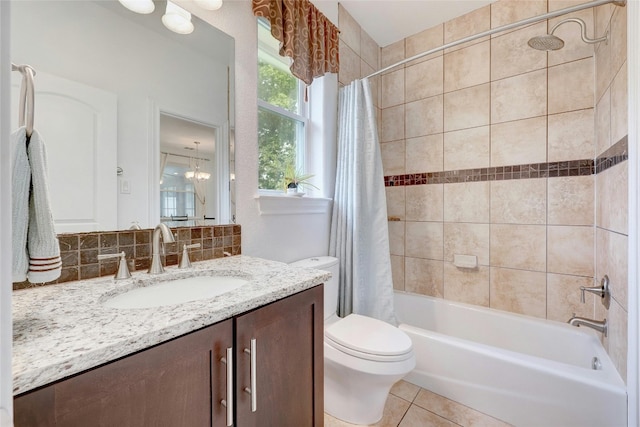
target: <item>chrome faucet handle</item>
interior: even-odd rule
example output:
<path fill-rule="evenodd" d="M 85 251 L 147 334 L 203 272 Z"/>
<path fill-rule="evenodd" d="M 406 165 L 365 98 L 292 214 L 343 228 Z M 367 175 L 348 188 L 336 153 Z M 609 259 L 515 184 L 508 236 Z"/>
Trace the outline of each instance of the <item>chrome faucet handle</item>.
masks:
<path fill-rule="evenodd" d="M 192 266 L 189 258 L 188 249 L 201 247 L 201 243 L 195 243 L 197 244 L 186 245 L 186 243 L 183 247 L 183 251 L 181 260 L 178 268 L 191 268 Z"/>
<path fill-rule="evenodd" d="M 608 309 L 610 305 L 610 301 L 609 278 L 605 274 L 601 281 L 601 285 L 593 287 L 586 287 L 582 286 L 580 287 L 581 293 L 581 302 L 585 304 L 585 292 L 589 292 L 600 296 L 602 304 Z"/>
<path fill-rule="evenodd" d="M 126 259 L 126 255 L 124 251 L 120 253 L 112 254 L 106 254 L 98 255 L 97 259 L 101 260 L 120 257 L 118 269 L 114 278 L 117 280 L 127 279 L 131 277 L 131 274 L 128 267 Z"/>

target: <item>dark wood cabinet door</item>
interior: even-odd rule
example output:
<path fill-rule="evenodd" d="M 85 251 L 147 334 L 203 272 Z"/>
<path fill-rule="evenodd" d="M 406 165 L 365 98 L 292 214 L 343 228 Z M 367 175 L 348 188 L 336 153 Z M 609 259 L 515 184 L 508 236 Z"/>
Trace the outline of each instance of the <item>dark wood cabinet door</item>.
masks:
<path fill-rule="evenodd" d="M 226 355 L 226 348 L 233 345 L 233 330 L 232 319 L 178 338 L 18 397 L 14 401 L 15 427 L 39 426 L 84 427 L 88 426 L 121 427 L 226 426 L 225 408 L 220 405 L 220 400 L 225 398 L 226 368 L 219 360 Z"/>
<path fill-rule="evenodd" d="M 237 376 L 236 380 L 237 394 L 236 417 L 237 427 L 288 427 L 323 426 L 323 287 L 321 285 L 236 317 L 236 346 Z M 251 388 L 251 355 L 243 349 L 251 350 L 251 339 L 255 339 L 256 357 L 254 390 L 257 400 L 257 410 L 252 411 L 251 395 L 244 388 Z"/>

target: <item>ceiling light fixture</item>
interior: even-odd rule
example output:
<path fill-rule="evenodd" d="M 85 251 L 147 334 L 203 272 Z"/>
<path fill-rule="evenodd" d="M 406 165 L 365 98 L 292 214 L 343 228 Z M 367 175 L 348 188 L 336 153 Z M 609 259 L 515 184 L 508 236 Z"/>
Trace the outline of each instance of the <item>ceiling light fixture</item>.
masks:
<path fill-rule="evenodd" d="M 171 1 L 167 1 L 166 11 L 162 18 L 162 21 L 166 28 L 178 34 L 189 34 L 194 31 L 194 27 L 191 21 L 191 15 L 189 12 L 173 3 Z"/>
<path fill-rule="evenodd" d="M 196 145 L 195 169 L 196 170 L 190 170 L 185 173 L 185 178 L 198 181 L 202 181 L 210 179 L 211 175 L 210 173 L 200 171 L 199 162 L 200 161 L 198 148 L 200 144 L 199 140 L 194 142 Z"/>
<path fill-rule="evenodd" d="M 155 10 L 155 6 L 152 0 L 119 0 L 120 3 L 126 8 L 134 12 L 141 14 L 150 14 Z"/>
<path fill-rule="evenodd" d="M 195 0 L 196 5 L 197 4 L 204 9 L 209 10 L 217 10 L 221 8 L 224 1 L 220 0 Z"/>

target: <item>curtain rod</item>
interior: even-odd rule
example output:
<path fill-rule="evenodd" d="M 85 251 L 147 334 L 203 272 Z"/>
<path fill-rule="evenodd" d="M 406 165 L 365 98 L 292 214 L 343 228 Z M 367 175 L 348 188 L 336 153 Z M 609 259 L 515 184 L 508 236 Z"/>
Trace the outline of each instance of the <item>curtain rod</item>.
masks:
<path fill-rule="evenodd" d="M 194 159 L 206 161 L 210 161 L 210 159 L 206 158 L 191 156 L 179 154 L 176 154 L 164 151 L 162 151 L 159 153 L 173 156 L 182 157 L 190 159 Z"/>
<path fill-rule="evenodd" d="M 514 23 L 508 24 L 457 40 L 415 55 L 386 67 L 367 76 L 366 79 L 379 75 L 399 66 L 431 54 L 466 43 L 470 41 L 500 32 L 535 23 L 563 15 L 607 4 L 613 3 L 614 5 L 623 7 L 626 6 L 626 0 L 619 1 L 617 0 L 597 0 L 574 6 L 518 21 Z"/>

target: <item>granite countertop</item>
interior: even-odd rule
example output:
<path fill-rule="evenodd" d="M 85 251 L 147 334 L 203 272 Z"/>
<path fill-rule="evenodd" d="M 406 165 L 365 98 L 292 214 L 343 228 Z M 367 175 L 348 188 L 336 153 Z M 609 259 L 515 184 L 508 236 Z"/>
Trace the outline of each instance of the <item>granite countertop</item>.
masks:
<path fill-rule="evenodd" d="M 201 328 L 218 322 L 325 282 L 330 278 L 330 273 L 313 269 L 291 267 L 283 263 L 245 256 L 235 256 L 194 263 L 192 269 L 184 270 L 169 266 L 162 275 L 151 276 L 144 272 L 134 272 L 132 278 L 115 282 L 112 276 L 15 291 L 13 295 L 13 394 L 17 395 Z M 127 309 L 109 308 L 101 303 L 107 298 L 139 286 L 146 286 L 170 280 L 205 275 L 239 275 L 249 279 L 249 283 L 237 289 L 212 298 L 174 305 L 140 309 Z"/>

